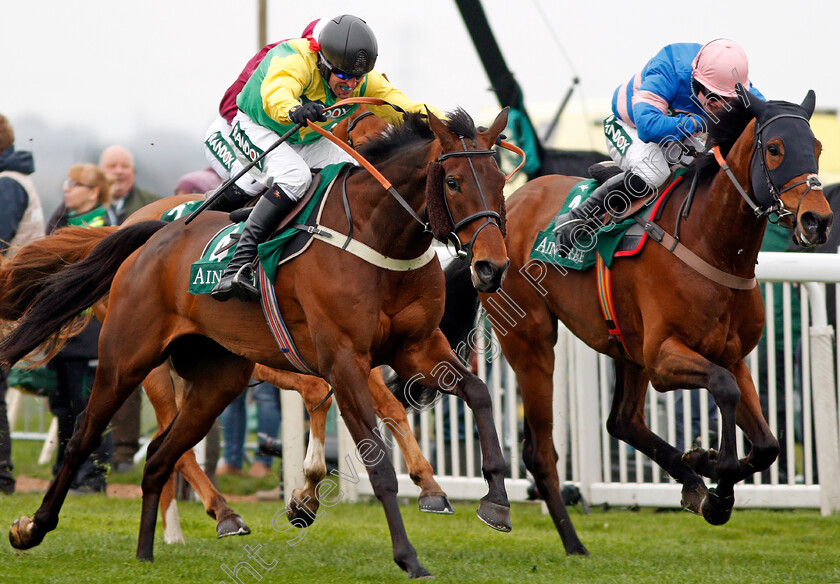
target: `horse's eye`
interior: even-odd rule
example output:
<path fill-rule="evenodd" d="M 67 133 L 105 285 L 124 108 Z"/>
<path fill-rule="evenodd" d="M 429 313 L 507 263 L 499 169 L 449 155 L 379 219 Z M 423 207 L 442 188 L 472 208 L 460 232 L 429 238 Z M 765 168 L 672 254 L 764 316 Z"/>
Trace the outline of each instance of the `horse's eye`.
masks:
<path fill-rule="evenodd" d="M 458 190 L 459 183 L 458 182 L 454 177 L 447 177 L 446 180 L 446 184 L 447 188 L 454 191 Z"/>
<path fill-rule="evenodd" d="M 778 145 L 774 144 L 770 144 L 767 148 L 767 151 L 770 155 L 777 156 L 781 154 L 781 151 Z"/>

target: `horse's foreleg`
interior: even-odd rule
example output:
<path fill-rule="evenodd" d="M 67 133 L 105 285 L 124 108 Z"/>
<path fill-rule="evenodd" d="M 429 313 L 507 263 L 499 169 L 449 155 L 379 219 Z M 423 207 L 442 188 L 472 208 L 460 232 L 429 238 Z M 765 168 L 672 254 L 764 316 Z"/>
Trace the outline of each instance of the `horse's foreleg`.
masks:
<path fill-rule="evenodd" d="M 333 387 L 341 409 L 341 414 L 357 446 L 357 458 L 365 464 L 374 493 L 383 507 L 391 536 L 394 561 L 413 578 L 426 577 L 431 575 L 420 563 L 415 550 L 409 541 L 401 515 L 397 499 L 398 485 L 396 475 L 381 438 L 373 431 L 376 426 L 375 414 L 367 382 L 370 371 L 370 362 L 349 348 L 344 350 L 332 351 L 335 360 L 332 364 L 328 378 Z"/>
<path fill-rule="evenodd" d="M 415 384 L 458 395 L 472 409 L 478 433 L 482 456 L 482 473 L 488 484 L 488 494 L 481 499 L 477 515 L 486 523 L 495 529 L 506 532 L 511 530 L 509 503 L 504 483 L 506 465 L 496 430 L 492 412 L 492 402 L 487 386 L 467 369 L 452 353 L 448 343 L 438 328 L 435 334 L 406 348 L 402 353 L 396 356 L 394 367 L 398 374 L 409 381 L 409 385 Z"/>
<path fill-rule="evenodd" d="M 710 524 L 719 525 L 728 522 L 734 502 L 734 485 L 741 473 L 737 452 L 735 430 L 736 412 L 740 398 L 740 389 L 733 373 L 709 361 L 677 340 L 668 338 L 648 360 L 646 355 L 647 368 L 654 386 L 658 388 L 671 389 L 683 388 L 688 389 L 706 388 L 714 398 L 721 415 L 721 427 L 720 452 L 714 468 L 718 484 L 716 488 L 709 490 L 701 506 L 702 515 Z"/>
<path fill-rule="evenodd" d="M 649 379 L 638 365 L 624 361 L 615 361 L 616 378 L 611 410 L 606 426 L 610 434 L 635 448 L 647 456 L 662 468 L 678 482 L 683 484 L 681 506 L 694 513 L 700 513 L 700 508 L 708 490 L 701 476 L 684 463 L 681 452 L 649 429 L 645 417 L 645 401 Z"/>
<path fill-rule="evenodd" d="M 435 479 L 432 466 L 424 456 L 408 423 L 405 409 L 388 388 L 384 381 L 380 368 L 374 368 L 369 377 L 369 388 L 378 417 L 388 426 L 404 457 L 410 478 L 421 490 L 418 501 L 420 511 L 429 513 L 452 514 L 453 508 L 446 495 Z"/>
<path fill-rule="evenodd" d="M 318 498 L 317 486 L 326 475 L 325 440 L 327 415 L 332 401 L 329 397 L 329 384 L 321 378 L 270 368 L 257 364 L 252 375 L 253 379 L 267 382 L 281 389 L 295 391 L 301 395 L 310 417 L 309 439 L 304 464 L 305 483 L 303 487 L 292 490 L 287 502 L 287 514 L 292 525 L 299 527 L 308 527 L 316 518 L 320 502 Z M 292 486 L 286 485 L 286 493 Z"/>
<path fill-rule="evenodd" d="M 741 396 L 736 412 L 736 422 L 744 431 L 751 444 L 750 453 L 740 461 L 740 475 L 737 480 L 743 480 L 754 473 L 764 471 L 777 459 L 780 447 L 778 441 L 773 435 L 763 415 L 751 373 L 742 359 L 733 369 L 741 392 Z"/>

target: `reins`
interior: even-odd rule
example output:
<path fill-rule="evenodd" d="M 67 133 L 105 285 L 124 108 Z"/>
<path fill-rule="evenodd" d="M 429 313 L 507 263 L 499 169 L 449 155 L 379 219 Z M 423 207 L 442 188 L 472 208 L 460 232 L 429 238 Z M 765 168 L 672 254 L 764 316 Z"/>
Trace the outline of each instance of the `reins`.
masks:
<path fill-rule="evenodd" d="M 467 257 L 480 231 L 489 225 L 495 224 L 501 229 L 502 220 L 500 212 L 489 210 L 486 199 L 472 161 L 472 156 L 487 155 L 495 155 L 495 150 L 468 150 L 464 138 L 459 138 L 465 150 L 442 153 L 437 159 L 438 164 L 451 157 L 466 157 L 477 185 L 484 209 L 456 222 L 452 216 L 447 203 L 446 208 L 453 225 L 451 235 L 456 235 L 459 230 L 477 218 L 488 217 L 487 221 L 476 231 L 469 242 L 460 246 L 459 256 Z M 355 150 L 329 132 L 309 121 L 308 126 L 314 131 L 335 144 L 352 157 L 380 183 L 384 188 L 427 233 L 431 231 L 428 222 L 423 220 L 393 186 L 374 166 Z M 377 98 L 355 97 L 343 100 L 325 109 L 330 109 L 348 104 L 387 105 L 403 113 L 402 109 L 384 100 Z M 525 154 L 523 150 L 504 140 L 496 140 L 499 146 L 519 155 L 522 159 L 519 165 L 504 178 L 506 182 L 524 166 Z M 352 230 L 352 222 L 347 205 L 345 205 L 349 220 Z"/>
<path fill-rule="evenodd" d="M 807 118 L 793 114 L 781 114 L 772 117 L 756 127 L 754 144 L 750 160 L 750 169 L 758 159 L 762 174 L 767 182 L 772 202 L 766 207 L 753 200 L 735 176 L 717 146 L 709 150 L 736 190 L 752 210 L 756 218 L 769 217 L 774 214 L 779 218 L 793 213 L 785 208 L 780 198 L 782 194 L 804 184 L 808 185 L 797 203 L 797 213 L 804 197 L 812 190 L 822 190 L 821 184 L 816 174 L 810 174 L 804 179 L 785 186 L 779 189 L 773 180 L 764 155 L 763 140 L 763 131 L 773 122 L 781 118 L 795 118 L 808 122 Z M 696 271 L 714 282 L 733 289 L 746 290 L 754 288 L 757 284 L 755 277 L 745 278 L 719 270 L 692 252 L 679 241 L 679 217 L 687 215 L 696 186 L 697 175 L 694 176 L 688 197 L 683 203 L 684 207 L 678 215 L 675 237 L 670 235 L 652 221 L 640 222 L 651 237 Z"/>

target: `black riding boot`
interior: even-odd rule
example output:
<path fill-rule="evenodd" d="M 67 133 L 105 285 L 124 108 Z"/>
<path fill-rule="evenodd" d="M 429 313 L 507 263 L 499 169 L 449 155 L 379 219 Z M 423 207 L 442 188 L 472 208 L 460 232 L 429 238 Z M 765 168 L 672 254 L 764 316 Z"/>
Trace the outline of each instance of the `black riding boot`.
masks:
<path fill-rule="evenodd" d="M 257 255 L 257 247 L 267 239 L 285 216 L 295 207 L 296 201 L 290 198 L 279 185 L 274 185 L 272 189 L 260 198 L 249 215 L 233 256 L 219 282 L 211 292 L 212 297 L 223 302 L 234 296 L 243 301 L 260 299 L 260 293 L 255 285 L 252 264 Z"/>
<path fill-rule="evenodd" d="M 207 208 L 207 210 L 215 210 L 225 212 L 231 212 L 244 206 L 256 196 L 247 193 L 235 184 L 232 184 L 221 193 Z"/>
<path fill-rule="evenodd" d="M 608 194 L 617 190 L 633 199 L 644 197 L 650 189 L 641 177 L 629 171 L 625 171 L 614 176 L 604 182 L 595 189 L 590 196 L 574 209 L 556 219 L 554 231 L 556 235 L 557 253 L 560 257 L 566 257 L 575 245 L 574 233 L 577 228 L 587 225 L 593 218 L 603 215 L 607 209 L 605 203 Z"/>

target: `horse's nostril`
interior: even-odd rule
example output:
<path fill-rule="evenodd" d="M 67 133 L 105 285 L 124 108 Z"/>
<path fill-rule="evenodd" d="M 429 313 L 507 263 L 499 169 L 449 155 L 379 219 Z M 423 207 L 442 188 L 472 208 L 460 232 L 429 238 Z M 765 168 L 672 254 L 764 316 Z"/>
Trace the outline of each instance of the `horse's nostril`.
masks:
<path fill-rule="evenodd" d="M 476 275 L 483 281 L 487 281 L 493 277 L 494 272 L 493 265 L 488 261 L 477 261 L 474 267 Z"/>
<path fill-rule="evenodd" d="M 824 224 L 826 218 L 821 217 L 812 212 L 808 211 L 803 213 L 800 219 L 800 224 L 803 231 L 807 233 L 813 233 Z"/>

